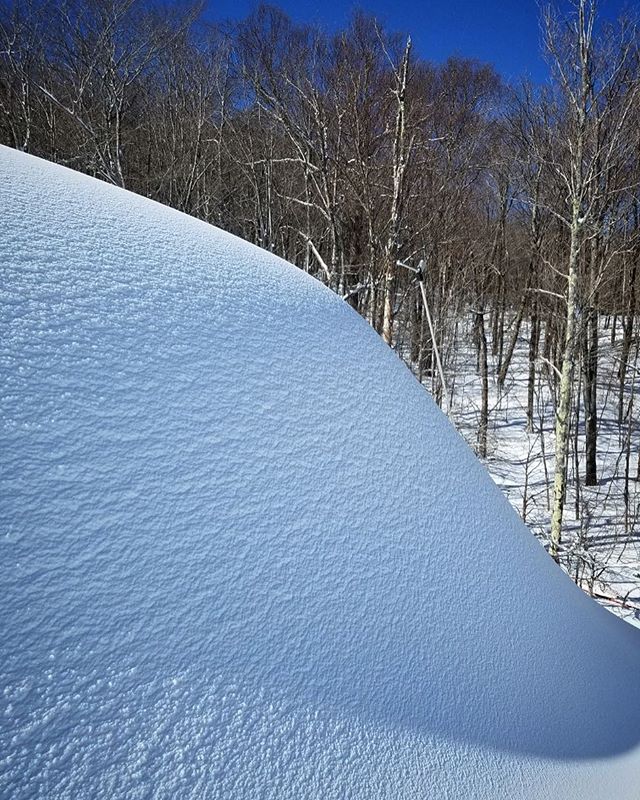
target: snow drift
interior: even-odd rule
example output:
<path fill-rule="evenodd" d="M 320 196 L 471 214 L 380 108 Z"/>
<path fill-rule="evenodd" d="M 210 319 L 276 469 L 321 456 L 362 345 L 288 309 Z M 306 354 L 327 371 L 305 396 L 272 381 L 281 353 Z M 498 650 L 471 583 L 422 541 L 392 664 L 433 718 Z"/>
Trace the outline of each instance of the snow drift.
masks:
<path fill-rule="evenodd" d="M 640 781 L 640 640 L 637 632 L 587 599 L 548 558 L 453 429 L 399 360 L 343 301 L 294 267 L 202 222 L 63 168 L 4 148 L 0 149 L 2 434 L 0 502 L 3 522 L 2 585 L 0 795 L 13 798 L 210 797 L 239 798 L 636 798 Z"/>

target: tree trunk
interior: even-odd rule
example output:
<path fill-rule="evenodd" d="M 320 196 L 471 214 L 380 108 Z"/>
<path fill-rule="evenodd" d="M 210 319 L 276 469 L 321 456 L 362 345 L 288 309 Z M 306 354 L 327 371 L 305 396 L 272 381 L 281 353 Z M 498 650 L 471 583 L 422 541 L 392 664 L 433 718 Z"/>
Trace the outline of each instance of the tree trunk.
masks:
<path fill-rule="evenodd" d="M 627 294 L 628 298 L 627 310 L 622 322 L 623 334 L 620 363 L 618 371 L 619 388 L 618 391 L 618 425 L 622 426 L 624 415 L 624 399 L 627 369 L 632 341 L 634 323 L 636 300 L 636 294 L 635 289 L 637 270 L 637 260 L 634 255 L 634 259 L 629 280 L 629 286 Z"/>
<path fill-rule="evenodd" d="M 386 250 L 384 280 L 384 311 L 382 333 L 384 341 L 391 346 L 393 337 L 395 282 L 396 268 L 399 246 L 403 184 L 410 148 L 406 143 L 406 111 L 405 106 L 408 70 L 411 48 L 411 39 L 408 38 L 401 63 L 395 78 L 396 115 L 393 148 L 393 182 L 389 232 Z"/>
<path fill-rule="evenodd" d="M 481 458 L 487 458 L 488 409 L 488 399 L 489 395 L 488 386 L 488 374 L 487 341 L 484 320 L 484 315 L 481 310 L 476 313 L 475 323 L 478 351 L 478 358 L 480 370 L 481 386 L 481 402 L 480 419 L 478 431 L 478 452 Z"/>
<path fill-rule="evenodd" d="M 497 382 L 500 389 L 503 388 L 519 335 L 527 301 L 527 296 L 524 294 L 520 304 L 514 324 L 514 328 L 503 359 L 498 372 Z"/>
<path fill-rule="evenodd" d="M 597 486 L 597 377 L 598 355 L 598 316 L 597 309 L 592 306 L 588 309 L 585 330 L 583 336 L 583 392 L 585 431 L 585 486 Z"/>
<path fill-rule="evenodd" d="M 534 429 L 534 410 L 535 388 L 536 369 L 535 368 L 538 351 L 540 332 L 540 323 L 537 308 L 537 300 L 531 313 L 531 321 L 529 345 L 528 372 L 527 401 L 527 432 L 532 433 Z"/>
<path fill-rule="evenodd" d="M 567 463 L 571 416 L 572 387 L 575 364 L 576 347 L 575 345 L 576 319 L 578 307 L 577 286 L 577 274 L 580 245 L 579 206 L 575 202 L 571 232 L 566 308 L 566 326 L 562 360 L 562 364 L 556 412 L 555 439 L 554 486 L 551 526 L 551 540 L 550 553 L 556 560 L 561 542 L 563 517 L 567 479 Z"/>

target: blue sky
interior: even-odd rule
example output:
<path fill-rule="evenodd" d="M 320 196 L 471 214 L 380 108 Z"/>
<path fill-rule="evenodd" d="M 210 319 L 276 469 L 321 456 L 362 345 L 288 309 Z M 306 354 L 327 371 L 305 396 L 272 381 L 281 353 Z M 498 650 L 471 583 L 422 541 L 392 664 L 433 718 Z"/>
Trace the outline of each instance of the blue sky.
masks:
<path fill-rule="evenodd" d="M 353 8 L 358 7 L 375 15 L 387 24 L 388 29 L 411 33 L 418 54 L 430 60 L 441 61 L 453 54 L 476 58 L 493 63 L 504 78 L 514 80 L 523 75 L 527 75 L 537 82 L 543 81 L 548 73 L 540 52 L 540 35 L 538 1 L 529 0 L 423 0 L 365 0 L 358 3 L 329 0 L 273 0 L 272 4 L 280 7 L 296 21 L 318 23 L 331 31 L 345 25 Z M 241 18 L 247 15 L 257 4 L 252 0 L 209 0 L 207 16 L 213 19 Z M 601 0 L 600 7 L 603 16 L 614 19 L 624 7 L 632 7 L 638 0 Z M 562 6 L 568 6 L 567 0 L 562 0 Z"/>

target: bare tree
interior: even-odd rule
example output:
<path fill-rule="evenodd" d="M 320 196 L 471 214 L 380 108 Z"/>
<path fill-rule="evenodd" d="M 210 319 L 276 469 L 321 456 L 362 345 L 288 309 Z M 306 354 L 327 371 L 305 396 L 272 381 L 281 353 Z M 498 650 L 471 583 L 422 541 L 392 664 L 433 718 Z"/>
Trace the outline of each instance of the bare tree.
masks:
<path fill-rule="evenodd" d="M 596 12 L 594 0 L 577 0 L 575 15 L 569 22 L 561 23 L 548 11 L 545 17 L 546 43 L 557 87 L 558 143 L 549 166 L 562 184 L 565 195 L 565 206 L 553 209 L 555 215 L 568 229 L 569 243 L 566 273 L 564 339 L 560 363 L 560 379 L 556 412 L 555 447 L 554 497 L 551 526 L 551 554 L 557 558 L 561 539 L 567 476 L 567 463 L 574 376 L 580 335 L 584 333 L 584 303 L 592 298 L 595 284 L 586 295 L 579 283 L 580 259 L 585 242 L 602 234 L 602 224 L 598 225 L 597 209 L 607 201 L 609 192 L 602 176 L 624 147 L 624 132 L 637 90 L 637 83 L 629 83 L 627 70 L 631 57 L 633 38 L 623 35 L 616 41 L 617 50 L 605 65 L 599 56 L 594 38 Z M 610 93 L 616 85 L 616 103 L 611 102 Z M 607 136 L 599 135 L 606 125 Z M 592 284 L 599 283 L 596 276 Z"/>

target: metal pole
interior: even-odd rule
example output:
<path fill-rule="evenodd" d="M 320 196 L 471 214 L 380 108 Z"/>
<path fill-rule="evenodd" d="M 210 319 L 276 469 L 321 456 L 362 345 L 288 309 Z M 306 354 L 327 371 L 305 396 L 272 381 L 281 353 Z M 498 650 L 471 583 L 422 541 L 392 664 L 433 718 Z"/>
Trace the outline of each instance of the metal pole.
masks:
<path fill-rule="evenodd" d="M 418 268 L 412 267 L 400 261 L 397 262 L 399 266 L 406 268 L 415 273 L 417 276 L 428 324 L 430 336 L 434 350 L 438 372 L 442 387 L 445 403 L 445 412 L 448 417 L 450 413 L 450 400 L 447 388 L 435 334 L 424 282 L 424 259 L 419 262 Z"/>

